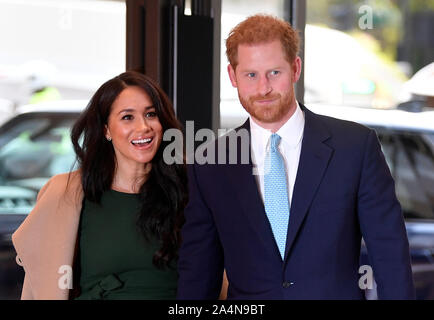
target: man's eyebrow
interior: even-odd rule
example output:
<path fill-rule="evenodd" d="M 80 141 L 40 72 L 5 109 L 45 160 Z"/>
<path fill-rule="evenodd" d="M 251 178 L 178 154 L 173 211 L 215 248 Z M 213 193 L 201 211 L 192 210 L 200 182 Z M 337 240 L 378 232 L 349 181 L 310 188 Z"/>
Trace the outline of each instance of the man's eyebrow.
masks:
<path fill-rule="evenodd" d="M 242 69 L 240 67 L 240 72 L 243 73 L 256 73 L 259 71 L 252 69 L 248 68 Z M 270 71 L 275 70 L 279 70 L 283 69 L 283 66 L 279 65 L 277 66 L 275 66 L 271 68 L 267 68 L 267 72 Z"/>

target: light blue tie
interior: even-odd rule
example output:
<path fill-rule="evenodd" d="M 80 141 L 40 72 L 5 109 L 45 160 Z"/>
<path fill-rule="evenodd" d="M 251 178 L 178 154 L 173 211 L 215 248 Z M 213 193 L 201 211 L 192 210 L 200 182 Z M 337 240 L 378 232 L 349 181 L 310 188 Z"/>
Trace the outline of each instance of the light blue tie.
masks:
<path fill-rule="evenodd" d="M 284 259 L 285 248 L 289 217 L 289 206 L 287 182 L 284 161 L 278 149 L 278 147 L 281 137 L 273 132 L 270 139 L 270 147 L 269 151 L 266 155 L 265 161 L 264 186 L 265 210 L 271 226 L 277 244 L 282 258 Z"/>

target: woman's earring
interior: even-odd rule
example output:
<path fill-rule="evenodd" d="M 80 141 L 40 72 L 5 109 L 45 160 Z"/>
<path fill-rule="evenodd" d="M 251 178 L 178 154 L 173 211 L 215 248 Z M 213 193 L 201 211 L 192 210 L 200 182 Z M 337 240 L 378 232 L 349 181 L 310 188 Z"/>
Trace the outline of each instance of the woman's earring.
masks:
<path fill-rule="evenodd" d="M 106 138 L 108 142 L 109 140 L 109 143 L 112 139 L 112 138 L 108 136 Z"/>

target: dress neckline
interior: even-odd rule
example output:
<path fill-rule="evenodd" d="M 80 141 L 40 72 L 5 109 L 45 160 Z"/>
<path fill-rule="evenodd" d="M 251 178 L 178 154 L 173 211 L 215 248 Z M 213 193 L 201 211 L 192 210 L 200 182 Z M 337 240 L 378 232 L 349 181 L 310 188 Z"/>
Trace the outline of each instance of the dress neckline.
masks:
<path fill-rule="evenodd" d="M 131 193 L 119 191 L 112 189 L 108 190 L 116 194 L 131 196 L 137 196 L 140 194 L 138 193 Z"/>

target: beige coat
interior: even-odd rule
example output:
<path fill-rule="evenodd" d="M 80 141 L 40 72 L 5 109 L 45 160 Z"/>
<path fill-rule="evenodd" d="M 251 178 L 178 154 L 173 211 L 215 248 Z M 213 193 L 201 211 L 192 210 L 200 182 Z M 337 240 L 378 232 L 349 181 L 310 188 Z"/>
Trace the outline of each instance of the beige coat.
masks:
<path fill-rule="evenodd" d="M 23 266 L 25 275 L 21 299 L 68 299 L 70 290 L 59 284 L 62 280 L 68 267 L 72 269 L 74 254 L 83 196 L 81 185 L 81 177 L 79 171 L 75 171 L 70 174 L 62 174 L 52 177 L 44 186 L 39 193 L 35 207 L 21 225 L 11 237 L 17 254 L 17 263 Z"/>

